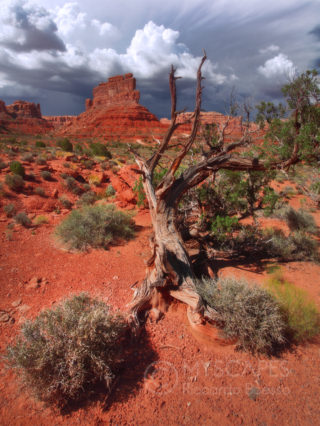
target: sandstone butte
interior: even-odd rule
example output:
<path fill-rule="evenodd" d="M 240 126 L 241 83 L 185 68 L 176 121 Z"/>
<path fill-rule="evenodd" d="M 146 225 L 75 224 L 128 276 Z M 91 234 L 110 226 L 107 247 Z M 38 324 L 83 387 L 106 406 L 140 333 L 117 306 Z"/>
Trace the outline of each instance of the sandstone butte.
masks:
<path fill-rule="evenodd" d="M 161 123 L 156 116 L 148 111 L 148 109 L 139 104 L 140 93 L 136 88 L 136 80 L 131 73 L 120 75 L 108 78 L 108 82 L 103 82 L 93 89 L 93 98 L 85 100 L 86 111 L 81 114 L 73 121 L 68 122 L 64 125 L 56 129 L 55 134 L 61 136 L 66 135 L 71 136 L 76 135 L 82 137 L 102 136 L 108 139 L 115 139 L 118 137 L 122 139 L 142 138 L 145 136 L 154 134 L 155 136 L 164 133 L 168 126 Z"/>
<path fill-rule="evenodd" d="M 43 116 L 42 118 L 49 122 L 55 128 L 59 127 L 70 122 L 74 123 L 76 121 L 77 117 L 78 116 Z"/>
<path fill-rule="evenodd" d="M 36 104 L 23 101 L 15 101 L 12 105 L 6 106 L 4 101 L 0 100 L 0 133 L 7 134 L 13 133 L 32 134 L 41 134 L 50 132 L 53 128 L 52 124 L 44 119 L 41 114 L 40 104 L 34 105 Z"/>

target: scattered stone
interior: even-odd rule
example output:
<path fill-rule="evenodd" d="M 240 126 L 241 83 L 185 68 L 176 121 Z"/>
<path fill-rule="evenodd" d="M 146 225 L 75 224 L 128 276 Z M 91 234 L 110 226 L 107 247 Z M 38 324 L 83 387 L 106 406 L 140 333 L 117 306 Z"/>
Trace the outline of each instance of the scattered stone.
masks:
<path fill-rule="evenodd" d="M 8 322 L 10 318 L 10 317 L 6 312 L 2 311 L 0 311 L 0 322 Z"/>
<path fill-rule="evenodd" d="M 21 313 L 23 313 L 28 312 L 31 308 L 31 307 L 25 304 L 23 305 L 19 308 L 19 309 Z"/>
<path fill-rule="evenodd" d="M 249 390 L 248 395 L 251 400 L 256 401 L 256 400 L 259 396 L 260 394 L 260 390 L 256 387 L 254 387 Z"/>
<path fill-rule="evenodd" d="M 52 198 L 58 199 L 56 198 L 58 198 L 58 194 L 59 194 L 57 189 L 54 189 L 52 193 Z"/>
<path fill-rule="evenodd" d="M 26 290 L 35 289 L 40 287 L 39 281 L 40 283 L 41 279 L 42 278 L 33 277 L 29 282 L 26 287 Z"/>
<path fill-rule="evenodd" d="M 18 307 L 21 303 L 21 298 L 16 301 L 12 302 L 12 306 L 14 307 Z"/>

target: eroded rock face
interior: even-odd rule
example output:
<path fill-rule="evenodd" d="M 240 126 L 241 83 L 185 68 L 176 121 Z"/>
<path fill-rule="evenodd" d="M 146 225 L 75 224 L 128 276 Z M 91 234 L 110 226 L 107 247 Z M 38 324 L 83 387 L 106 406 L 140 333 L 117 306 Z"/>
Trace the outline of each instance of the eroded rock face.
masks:
<path fill-rule="evenodd" d="M 78 116 L 43 116 L 44 119 L 53 125 L 54 128 L 56 128 L 69 123 L 73 123 L 76 121 L 77 117 Z"/>
<path fill-rule="evenodd" d="M 93 89 L 93 100 L 89 99 L 86 100 L 86 111 L 93 107 L 108 106 L 125 103 L 126 104 L 133 102 L 134 103 L 139 103 L 140 94 L 138 90 L 136 90 L 136 80 L 131 73 L 129 73 L 124 75 L 125 76 L 120 75 L 113 77 L 108 78 L 108 82 L 103 82 Z"/>
<path fill-rule="evenodd" d="M 34 103 L 30 103 L 25 101 L 18 100 L 18 101 L 13 102 L 13 104 L 6 107 L 8 113 L 14 118 L 35 118 L 42 119 L 40 104 L 35 105 Z"/>

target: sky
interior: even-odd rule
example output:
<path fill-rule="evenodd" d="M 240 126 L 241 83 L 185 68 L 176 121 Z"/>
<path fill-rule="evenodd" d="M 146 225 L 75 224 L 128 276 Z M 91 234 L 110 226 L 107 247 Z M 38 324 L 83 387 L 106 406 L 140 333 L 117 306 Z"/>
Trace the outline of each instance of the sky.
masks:
<path fill-rule="evenodd" d="M 18 99 L 41 104 L 42 115 L 77 115 L 85 110 L 85 99 L 92 98 L 92 89 L 110 76 L 132 72 L 137 81 L 137 88 L 140 92 L 140 102 L 159 118 L 169 117 L 171 105 L 168 78 L 172 63 L 177 70 L 175 75 L 183 78 L 177 81 L 178 109 L 189 107 L 188 111 L 193 111 L 196 83 L 196 72 L 205 48 L 208 58 L 203 67 L 204 85 L 202 108 L 207 111 L 216 111 L 224 113 L 232 88 L 235 87 L 238 102 L 253 94 L 255 104 L 261 100 L 278 103 L 282 101 L 281 87 L 286 81 L 285 74 L 299 73 L 315 68 L 320 72 L 320 0 L 269 0 L 265 2 L 254 0 L 84 0 L 68 3 L 62 0 L 0 0 L 0 98 L 8 105 Z"/>

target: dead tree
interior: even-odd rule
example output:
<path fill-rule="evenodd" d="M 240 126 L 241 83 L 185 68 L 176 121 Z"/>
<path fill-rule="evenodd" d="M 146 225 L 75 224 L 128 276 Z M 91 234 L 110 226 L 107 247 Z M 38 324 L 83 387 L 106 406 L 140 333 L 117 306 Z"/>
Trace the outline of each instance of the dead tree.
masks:
<path fill-rule="evenodd" d="M 173 133 L 181 123 L 177 123 L 177 116 L 186 110 L 176 111 L 177 98 L 176 91 L 176 81 L 175 70 L 172 66 L 169 76 L 171 99 L 172 103 L 171 112 L 171 123 L 156 152 L 148 159 L 144 159 L 137 152 L 130 148 L 139 167 L 139 172 L 142 176 L 144 188 L 149 205 L 153 228 L 152 250 L 153 254 L 147 263 L 146 276 L 140 287 L 135 290 L 129 313 L 129 321 L 134 331 L 138 332 L 140 325 L 138 317 L 139 312 L 152 309 L 157 316 L 160 312 L 166 312 L 167 306 L 172 297 L 188 305 L 199 322 L 206 320 L 215 320 L 216 312 L 205 303 L 197 291 L 194 282 L 192 267 L 184 242 L 176 226 L 177 207 L 182 196 L 191 188 L 198 185 L 221 168 L 237 171 L 262 170 L 266 169 L 262 161 L 252 158 L 244 158 L 234 153 L 236 149 L 247 145 L 250 138 L 250 132 L 248 127 L 239 141 L 226 145 L 223 137 L 219 138 L 219 143 L 214 146 L 207 142 L 208 151 L 202 151 L 201 160 L 187 168 L 179 177 L 175 177 L 177 170 L 194 143 L 198 130 L 201 107 L 202 85 L 203 78 L 201 72 L 202 66 L 206 59 L 205 51 L 197 72 L 196 104 L 194 113 L 188 122 L 193 120 L 191 134 L 175 157 L 166 174 L 155 189 L 153 185 L 153 174 L 160 160 L 164 156 Z"/>

